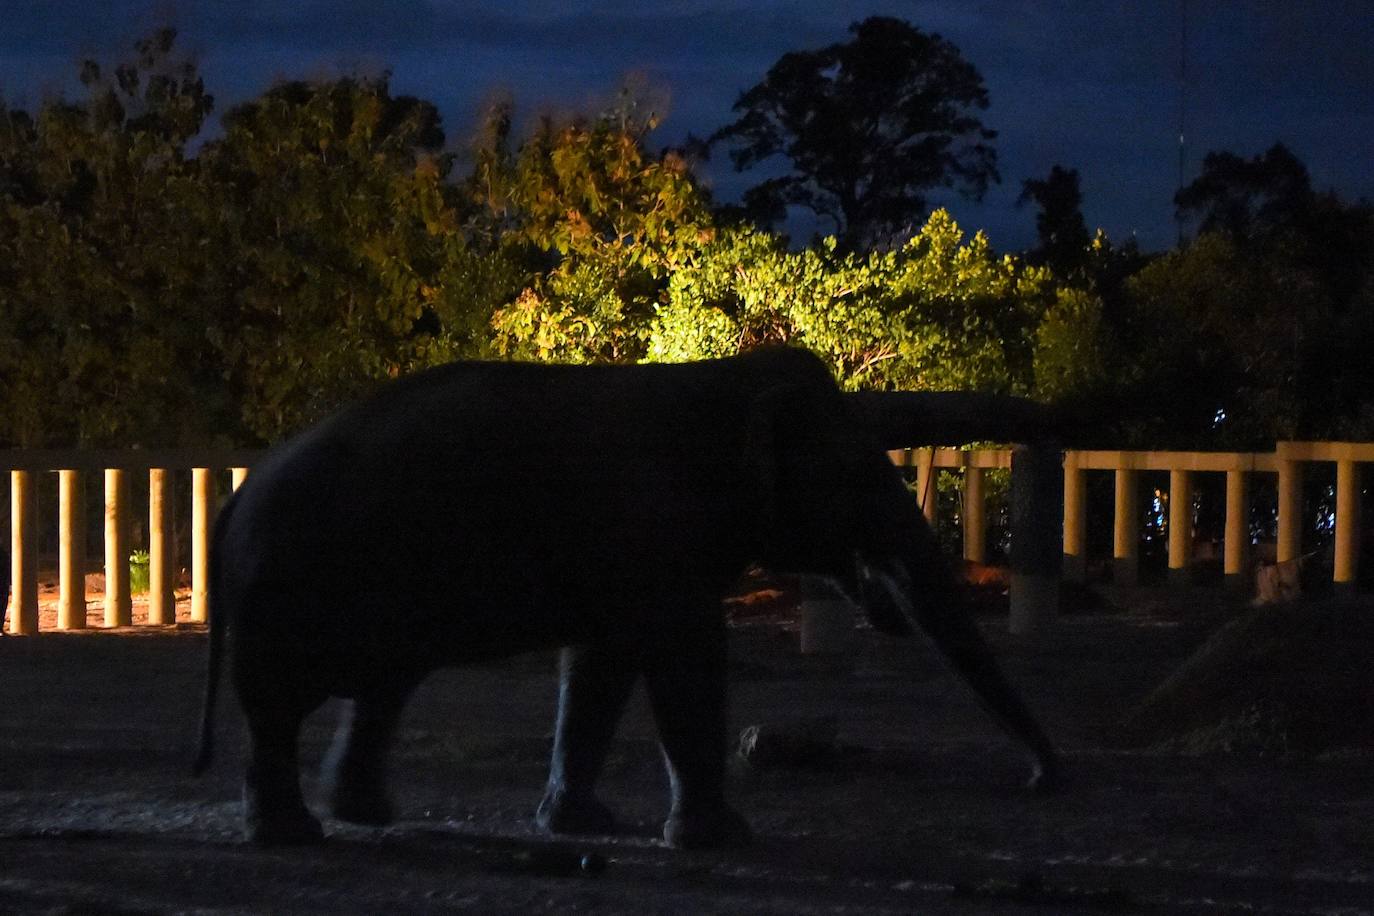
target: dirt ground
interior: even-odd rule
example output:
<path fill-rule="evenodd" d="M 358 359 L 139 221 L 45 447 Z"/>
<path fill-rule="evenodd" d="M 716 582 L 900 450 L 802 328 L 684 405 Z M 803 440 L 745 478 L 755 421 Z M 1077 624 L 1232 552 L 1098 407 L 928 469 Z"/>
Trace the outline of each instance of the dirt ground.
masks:
<path fill-rule="evenodd" d="M 823 659 L 798 655 L 796 621 L 784 612 L 741 615 L 732 632 L 734 726 L 785 732 L 798 722 L 834 724 L 834 745 L 805 762 L 735 763 L 731 791 L 758 834 L 753 847 L 728 853 L 681 853 L 657 842 L 667 791 L 645 703 L 637 695 L 604 779 L 603 794 L 630 826 L 627 835 L 554 843 L 536 834 L 530 821 L 545 775 L 555 694 L 552 654 L 433 675 L 409 709 L 396 750 L 392 783 L 402 816 L 391 829 L 369 830 L 326 822 L 330 841 L 319 848 L 259 851 L 238 843 L 238 717 L 230 701 L 220 709 L 220 758 L 208 777 L 187 776 L 202 684 L 205 633 L 191 624 L 0 639 L 0 913 L 302 912 L 887 913 L 1374 913 L 1374 755 L 1358 749 L 1317 756 L 1210 754 L 1124 748 L 1119 724 L 1218 628 L 1246 610 L 1214 590 L 1105 590 L 1093 608 L 1071 607 L 1043 637 L 1012 638 L 997 615 L 984 618 L 987 635 L 1067 756 L 1069 785 L 1049 797 L 1023 792 L 1024 762 L 925 644 L 894 641 L 860 629 L 849 653 Z M 312 768 L 328 743 L 337 710 L 326 706 L 308 722 L 302 754 Z M 589 853 L 604 861 L 604 870 L 580 867 Z"/>

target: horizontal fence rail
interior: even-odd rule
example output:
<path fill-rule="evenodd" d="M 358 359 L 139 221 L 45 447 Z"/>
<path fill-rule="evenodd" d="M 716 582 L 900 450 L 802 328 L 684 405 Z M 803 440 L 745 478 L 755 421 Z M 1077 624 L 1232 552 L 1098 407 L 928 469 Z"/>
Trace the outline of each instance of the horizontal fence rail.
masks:
<path fill-rule="evenodd" d="M 58 630 L 86 627 L 84 489 L 90 477 L 104 476 L 104 627 L 125 627 L 133 622 L 129 570 L 130 479 L 133 474 L 148 475 L 148 624 L 165 626 L 176 622 L 174 586 L 176 575 L 171 479 L 176 471 L 190 472 L 190 620 L 203 623 L 207 615 L 209 541 L 215 510 L 215 475 L 229 471 L 230 487 L 236 489 L 263 453 L 255 450 L 0 450 L 0 467 L 9 471 L 11 500 L 11 601 L 6 621 L 10 634 L 32 634 L 39 630 L 37 476 L 55 473 L 58 484 Z M 1140 530 L 1139 473 L 1169 472 L 1168 568 L 1170 580 L 1181 578 L 1191 563 L 1193 474 L 1222 473 L 1226 475 L 1223 572 L 1228 584 L 1244 588 L 1250 561 L 1249 498 L 1253 474 L 1277 475 L 1276 561 L 1297 561 L 1302 550 L 1302 485 L 1305 464 L 1324 462 L 1337 466 L 1333 579 L 1339 588 L 1353 588 L 1358 574 L 1362 464 L 1374 461 L 1374 443 L 1279 442 L 1272 453 L 1155 451 L 1067 451 L 1063 453 L 1062 575 L 1077 582 L 1086 578 L 1087 472 L 1108 471 L 1116 475 L 1113 532 L 1113 579 L 1131 585 L 1138 579 Z M 926 517 L 936 519 L 935 473 L 940 470 L 961 470 L 963 557 L 978 564 L 986 562 L 986 471 L 1013 468 L 1013 449 L 961 449 L 924 447 L 890 451 L 894 464 L 913 470 Z"/>

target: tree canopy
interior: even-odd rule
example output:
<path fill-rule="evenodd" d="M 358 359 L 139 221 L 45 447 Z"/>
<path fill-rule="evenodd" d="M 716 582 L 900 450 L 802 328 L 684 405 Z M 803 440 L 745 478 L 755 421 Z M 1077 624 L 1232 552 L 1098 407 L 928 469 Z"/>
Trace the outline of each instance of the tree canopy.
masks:
<path fill-rule="evenodd" d="M 742 93 L 733 107 L 740 117 L 711 136 L 711 144 L 728 144 L 734 165 L 740 172 L 781 159 L 787 170 L 749 189 L 744 198 L 746 212 L 764 226 L 778 222 L 788 207 L 803 207 L 830 222 L 842 248 L 851 250 L 908 237 L 929 212 L 928 193 L 937 188 L 952 188 L 978 199 L 999 178 L 992 141 L 997 133 L 984 126 L 979 114 L 990 102 L 981 74 L 948 40 L 894 18 L 872 17 L 851 25 L 852 40 L 816 50 L 790 52 L 774 63 L 761 83 Z"/>
<path fill-rule="evenodd" d="M 798 247 L 764 225 L 721 218 L 682 154 L 648 148 L 658 118 L 628 92 L 608 110 L 567 118 L 544 117 L 517 133 L 511 102 L 493 105 L 468 149 L 449 144 L 432 103 L 392 93 L 387 75 L 281 83 L 224 115 L 219 135 L 201 138 L 214 101 L 169 29 L 151 34 L 118 63 L 82 62 L 79 96 L 48 101 L 33 113 L 0 105 L 0 444 L 18 446 L 274 443 L 382 380 L 462 357 L 633 363 L 708 358 L 781 342 L 817 351 L 847 389 L 978 389 L 1113 406 L 1100 438 L 1106 447 L 1263 447 L 1277 438 L 1374 438 L 1374 368 L 1364 352 L 1374 335 L 1374 207 L 1314 191 L 1303 163 L 1281 145 L 1251 159 L 1215 152 L 1176 202 L 1202 229 L 1192 242 L 1155 256 L 1086 229 L 1077 172 L 1060 166 L 1023 184 L 1022 200 L 1037 207 L 1038 244 L 1022 256 L 999 253 L 982 232 L 965 232 L 945 210 L 925 211 L 925 185 L 892 163 L 970 156 L 939 181 L 994 180 L 990 134 L 966 111 L 987 103 L 980 77 L 946 42 L 893 19 L 857 23 L 851 43 L 783 57 L 739 121 L 776 134 L 811 117 L 827 130 L 786 140 L 794 162 L 789 203 L 834 209 L 839 233 Z M 825 184 L 849 167 L 850 185 Z M 880 71 L 901 79 L 883 90 Z"/>
<path fill-rule="evenodd" d="M 1033 202 L 1038 209 L 1036 224 L 1038 243 L 1026 256 L 1035 263 L 1048 265 L 1064 278 L 1082 269 L 1091 248 L 1091 237 L 1082 213 L 1082 198 L 1078 171 L 1055 164 L 1045 179 L 1025 179 L 1017 206 Z"/>

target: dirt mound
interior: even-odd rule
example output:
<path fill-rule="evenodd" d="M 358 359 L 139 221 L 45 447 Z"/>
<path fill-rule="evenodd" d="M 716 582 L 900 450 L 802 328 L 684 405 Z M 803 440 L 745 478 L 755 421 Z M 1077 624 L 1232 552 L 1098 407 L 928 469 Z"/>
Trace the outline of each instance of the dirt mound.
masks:
<path fill-rule="evenodd" d="M 1366 600 L 1332 600 L 1261 609 L 1226 624 L 1157 688 L 1125 722 L 1125 737 L 1130 744 L 1197 753 L 1233 753 L 1270 756 L 1311 755 L 1343 749 L 1374 749 L 1374 601 Z"/>

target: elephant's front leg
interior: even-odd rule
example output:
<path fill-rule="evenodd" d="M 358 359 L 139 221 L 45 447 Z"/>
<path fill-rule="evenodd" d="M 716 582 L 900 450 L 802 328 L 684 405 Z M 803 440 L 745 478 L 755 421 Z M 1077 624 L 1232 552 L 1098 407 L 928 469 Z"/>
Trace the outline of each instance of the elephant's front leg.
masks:
<path fill-rule="evenodd" d="M 249 730 L 249 759 L 244 782 L 244 828 L 248 841 L 264 846 L 318 843 L 323 837 L 322 825 L 307 810 L 300 790 L 297 751 L 298 735 L 303 718 L 321 702 L 324 696 L 308 697 L 285 691 L 278 698 L 255 692 L 241 692 L 241 700 Z"/>
<path fill-rule="evenodd" d="M 323 765 L 323 779 L 332 814 L 338 819 L 357 824 L 380 826 L 392 823 L 394 811 L 386 789 L 386 768 L 389 749 L 398 726 L 403 708 L 413 689 L 413 684 L 408 680 L 393 687 L 374 689 L 362 694 L 346 705 L 335 739 Z"/>
<path fill-rule="evenodd" d="M 718 612 L 704 617 L 700 611 L 683 611 L 656 638 L 644 661 L 650 699 L 669 775 L 672 796 L 670 814 L 664 826 L 664 839 L 669 845 L 682 848 L 700 848 L 743 845 L 752 838 L 746 820 L 727 803 L 724 792 L 727 747 L 727 661 L 726 630 Z"/>
<path fill-rule="evenodd" d="M 594 788 L 617 725 L 638 673 L 637 658 L 632 647 L 603 643 L 564 649 L 560 659 L 560 691 L 551 766 L 547 788 L 535 817 L 540 827 L 554 833 L 607 834 L 616 828 L 614 814 L 596 798 Z"/>

